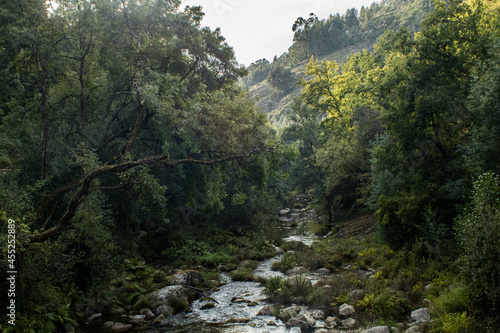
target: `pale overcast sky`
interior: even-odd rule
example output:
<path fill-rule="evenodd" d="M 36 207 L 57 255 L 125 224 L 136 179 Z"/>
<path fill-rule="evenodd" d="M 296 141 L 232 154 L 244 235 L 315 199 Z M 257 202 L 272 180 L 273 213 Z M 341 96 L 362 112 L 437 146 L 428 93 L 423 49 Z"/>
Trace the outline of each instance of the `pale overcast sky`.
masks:
<path fill-rule="evenodd" d="M 230 45 L 234 48 L 238 62 L 245 65 L 249 65 L 254 61 L 265 58 L 271 62 L 275 55 L 279 56 L 287 51 L 293 40 L 292 24 L 300 16 L 307 18 L 310 13 L 314 13 L 321 19 L 327 18 L 331 14 L 339 13 L 344 15 L 348 8 L 355 8 L 360 9 L 362 5 L 369 6 L 376 0 L 184 0 L 183 4 L 193 6 L 202 5 L 205 16 L 202 25 L 210 27 L 214 29 L 220 26 L 222 34 Z"/>

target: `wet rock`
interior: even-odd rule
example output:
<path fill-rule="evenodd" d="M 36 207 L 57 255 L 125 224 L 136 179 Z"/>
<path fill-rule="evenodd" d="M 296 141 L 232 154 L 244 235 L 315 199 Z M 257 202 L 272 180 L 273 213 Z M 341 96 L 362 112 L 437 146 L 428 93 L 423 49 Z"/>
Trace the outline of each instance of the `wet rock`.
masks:
<path fill-rule="evenodd" d="M 277 322 L 271 321 L 267 323 L 267 326 L 279 326 L 275 323 Z"/>
<path fill-rule="evenodd" d="M 300 327 L 302 331 L 303 330 L 307 330 L 315 326 L 316 320 L 313 318 L 307 313 L 300 313 L 299 315 L 295 317 L 290 319 L 286 322 L 286 326 L 289 327 Z"/>
<path fill-rule="evenodd" d="M 364 333 L 391 333 L 389 327 L 385 326 L 377 326 L 364 331 Z"/>
<path fill-rule="evenodd" d="M 255 323 L 251 322 L 247 325 L 251 327 L 256 327 L 257 325 Z"/>
<path fill-rule="evenodd" d="M 162 314 L 160 315 L 156 318 L 155 319 L 153 322 L 155 324 L 161 324 L 164 319 L 165 319 L 165 315 Z"/>
<path fill-rule="evenodd" d="M 336 317 L 333 317 L 331 316 L 325 319 L 325 325 L 330 328 L 333 328 L 337 326 L 337 324 Z"/>
<path fill-rule="evenodd" d="M 345 303 L 341 305 L 339 309 L 339 315 L 343 317 L 347 317 L 355 313 L 355 309 L 352 306 Z"/>
<path fill-rule="evenodd" d="M 110 307 L 109 312 L 110 315 L 120 315 L 125 313 L 125 310 L 121 307 L 117 305 L 114 305 Z"/>
<path fill-rule="evenodd" d="M 293 306 L 291 307 L 285 308 L 280 310 L 279 319 L 281 319 L 284 323 L 293 317 L 297 316 L 300 312 L 300 308 L 297 306 Z"/>
<path fill-rule="evenodd" d="M 145 319 L 152 319 L 156 317 L 154 313 L 148 308 L 143 308 L 139 310 L 139 312 L 140 314 L 145 316 Z"/>
<path fill-rule="evenodd" d="M 108 321 L 104 323 L 104 327 L 108 329 L 109 329 L 116 323 L 112 321 Z"/>
<path fill-rule="evenodd" d="M 349 319 L 342 320 L 341 323 L 342 327 L 346 329 L 355 329 L 355 328 L 359 327 L 359 325 L 358 321 L 352 318 L 347 318 Z"/>
<path fill-rule="evenodd" d="M 179 285 L 183 285 L 196 286 L 201 284 L 205 281 L 204 280 L 203 276 L 198 271 L 192 270 L 186 270 L 177 273 L 170 277 L 172 284 Z"/>
<path fill-rule="evenodd" d="M 426 323 L 430 321 L 431 319 L 431 312 L 429 308 L 422 308 L 411 312 L 411 320 L 416 323 L 418 324 L 421 323 Z"/>
<path fill-rule="evenodd" d="M 172 315 L 175 312 L 173 308 L 167 305 L 159 305 L 155 310 L 155 314 L 159 316 L 161 315 L 168 316 Z"/>
<path fill-rule="evenodd" d="M 257 314 L 257 316 L 270 316 L 274 315 L 274 306 L 270 305 L 267 305 L 262 308 L 261 308 Z"/>
<path fill-rule="evenodd" d="M 236 296 L 238 297 L 233 297 L 231 300 L 232 303 L 239 304 L 244 303 L 248 303 L 250 302 L 242 297 L 240 297 Z"/>
<path fill-rule="evenodd" d="M 221 271 L 222 272 L 228 271 L 227 267 L 225 265 L 221 264 L 217 266 L 217 270 Z"/>
<path fill-rule="evenodd" d="M 280 210 L 279 213 L 280 216 L 286 216 L 290 213 L 290 209 L 288 208 L 287 208 Z"/>
<path fill-rule="evenodd" d="M 230 324 L 231 323 L 247 323 L 252 321 L 252 319 L 246 318 L 231 318 L 226 321 L 226 323 Z"/>
<path fill-rule="evenodd" d="M 316 274 L 321 275 L 327 275 L 331 274 L 331 271 L 329 269 L 325 268 L 321 268 L 317 270 L 316 273 Z"/>
<path fill-rule="evenodd" d="M 295 267 L 286 271 L 286 275 L 298 275 L 303 274 L 308 271 L 307 270 L 307 269 L 303 267 Z M 290 281 L 292 280 L 291 278 Z"/>
<path fill-rule="evenodd" d="M 202 306 L 200 309 L 201 310 L 211 309 L 216 307 L 216 306 L 213 302 L 209 302 L 211 303 L 208 303 Z"/>
<path fill-rule="evenodd" d="M 331 293 L 333 289 L 334 288 L 330 285 L 325 285 L 321 287 L 321 290 L 326 294 Z"/>
<path fill-rule="evenodd" d="M 139 325 L 143 325 L 145 324 L 145 320 L 146 316 L 144 315 L 133 315 L 129 316 L 129 322 L 132 324 Z"/>
<path fill-rule="evenodd" d="M 116 333 L 127 332 L 132 329 L 132 325 L 131 324 L 115 323 L 114 324 L 109 330 L 112 332 Z"/>
<path fill-rule="evenodd" d="M 278 247 L 275 247 L 275 254 L 277 255 L 281 255 L 285 253 L 285 252 L 282 248 Z"/>
<path fill-rule="evenodd" d="M 102 319 L 102 313 L 96 313 L 92 315 L 87 321 L 88 322 L 90 322 L 98 320 L 98 319 Z"/>
<path fill-rule="evenodd" d="M 308 312 L 314 319 L 319 320 L 323 320 L 325 318 L 325 314 L 323 310 L 312 310 Z"/>
<path fill-rule="evenodd" d="M 153 292 L 148 295 L 149 300 L 152 306 L 156 307 L 160 305 L 167 305 L 172 302 L 183 303 L 188 303 L 189 294 L 188 290 L 184 286 L 178 285 L 174 285 L 172 286 L 168 286 L 162 289 Z"/>
<path fill-rule="evenodd" d="M 258 302 L 254 302 L 250 301 L 251 302 L 248 302 L 247 306 L 251 307 L 259 305 L 259 303 Z"/>
<path fill-rule="evenodd" d="M 366 277 L 370 277 L 372 275 L 376 273 L 376 270 L 372 269 L 367 270 L 363 270 L 359 269 L 361 270 L 357 270 L 357 273 L 361 275 Z"/>

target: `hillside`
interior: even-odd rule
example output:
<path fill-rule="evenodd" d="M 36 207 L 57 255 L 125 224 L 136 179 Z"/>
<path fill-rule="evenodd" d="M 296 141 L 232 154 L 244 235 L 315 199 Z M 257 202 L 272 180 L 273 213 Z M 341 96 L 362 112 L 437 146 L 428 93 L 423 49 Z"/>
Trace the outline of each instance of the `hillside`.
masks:
<path fill-rule="evenodd" d="M 300 94 L 301 88 L 297 86 L 289 93 L 278 92 L 274 89 L 267 79 L 249 87 L 249 92 L 256 100 L 256 104 L 259 109 L 267 115 L 271 123 L 278 128 L 283 128 L 288 126 L 289 122 L 288 116 L 292 113 L 291 104 L 296 96 Z M 327 55 L 320 57 L 319 60 L 323 60 L 336 61 L 340 63 L 344 62 L 349 56 L 357 52 L 361 52 L 365 49 L 369 51 L 373 50 L 373 45 L 376 41 L 365 41 L 346 47 Z M 292 73 L 296 75 L 297 79 L 304 76 L 305 67 L 310 60 L 304 60 L 291 68 Z"/>
<path fill-rule="evenodd" d="M 387 30 L 394 30 L 405 29 L 412 33 L 420 30 L 420 22 L 431 9 L 427 1 L 417 0 L 406 1 L 398 0 L 386 0 L 378 2 L 374 2 L 370 7 L 351 8 L 344 14 L 331 14 L 329 18 L 320 21 L 312 12 L 307 19 L 300 17 L 294 23 L 292 28 L 295 33 L 293 42 L 288 51 L 279 57 L 275 57 L 272 62 L 262 59 L 251 64 L 248 68 L 249 74 L 238 83 L 247 88 L 256 101 L 257 106 L 265 113 L 272 124 L 278 128 L 283 128 L 289 126 L 289 120 L 287 116 L 291 113 L 291 103 L 300 92 L 300 87 L 296 87 L 297 80 L 304 76 L 305 67 L 312 57 L 316 59 L 335 61 L 342 64 L 350 55 L 365 50 L 372 51 L 374 45 Z"/>

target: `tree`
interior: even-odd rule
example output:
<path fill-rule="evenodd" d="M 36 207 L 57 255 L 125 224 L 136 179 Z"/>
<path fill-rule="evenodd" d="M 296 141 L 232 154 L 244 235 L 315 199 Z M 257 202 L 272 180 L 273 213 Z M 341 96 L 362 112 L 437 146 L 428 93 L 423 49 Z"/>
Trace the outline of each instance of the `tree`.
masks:
<path fill-rule="evenodd" d="M 179 11 L 180 1 L 172 0 L 124 1 L 59 1 L 56 10 L 49 11 L 45 3 L 36 1 L 2 2 L 0 30 L 1 61 L 0 168 L 9 170 L 0 176 L 2 202 L 0 217 L 2 232 L 9 218 L 18 220 L 19 247 L 26 249 L 19 254 L 19 295 L 26 300 L 19 312 L 28 315 L 34 330 L 41 332 L 54 323 L 52 313 L 67 313 L 69 290 L 90 290 L 116 267 L 119 258 L 129 254 L 161 252 L 170 245 L 165 236 L 178 224 L 193 222 L 188 212 L 196 211 L 204 220 L 215 219 L 224 207 L 227 192 L 235 196 L 234 205 L 256 196 L 250 193 L 254 188 L 263 189 L 265 181 L 279 166 L 280 155 L 274 153 L 275 144 L 264 115 L 257 112 L 250 97 L 234 84 L 245 71 L 235 61 L 233 52 L 219 32 L 200 27 L 202 14 L 198 6 Z M 151 235 L 164 237 L 141 243 L 139 236 L 144 231 Z M 250 169 L 266 170 L 247 177 Z M 60 258 L 50 264 L 50 258 Z"/>
<path fill-rule="evenodd" d="M 481 2 L 469 2 L 453 1 L 448 4 L 436 2 L 436 8 L 422 23 L 422 31 L 413 37 L 402 31 L 387 37 L 378 45 L 385 62 L 379 93 L 379 103 L 384 107 L 381 113 L 386 134 L 374 147 L 373 172 L 373 195 L 378 203 L 378 217 L 394 245 L 401 245 L 417 235 L 430 240 L 428 223 L 437 224 L 448 230 L 447 237 L 451 237 L 451 229 L 453 218 L 465 201 L 469 183 L 463 157 L 457 148 L 464 140 L 464 135 L 471 124 L 465 101 L 469 92 L 474 63 L 486 60 L 484 47 L 489 44 L 487 29 L 480 28 L 488 19 Z M 434 210 L 435 221 L 427 221 L 425 211 Z"/>
<path fill-rule="evenodd" d="M 456 228 L 462 252 L 461 262 L 462 272 L 468 283 L 474 298 L 475 306 L 490 314 L 495 314 L 500 305 L 500 295 L 499 290 L 500 273 L 497 262 L 500 246 L 500 200 L 499 196 L 500 190 L 500 181 L 497 175 L 490 173 L 484 173 L 474 183 L 474 191 L 469 205 L 464 214 L 457 219 Z"/>
<path fill-rule="evenodd" d="M 289 68 L 285 68 L 282 64 L 276 64 L 273 69 L 269 73 L 267 79 L 271 86 L 279 92 L 284 93 L 290 93 L 294 88 L 297 80 L 293 72 Z"/>
<path fill-rule="evenodd" d="M 351 56 L 340 68 L 336 62 L 311 60 L 307 67 L 307 75 L 310 79 L 303 79 L 299 82 L 304 87 L 301 97 L 322 121 L 320 129 L 323 139 L 320 144 L 316 145 L 314 151 L 315 162 L 322 170 L 323 175 L 322 180 L 329 214 L 332 220 L 341 216 L 352 208 L 363 204 L 366 199 L 366 194 L 369 181 L 370 164 L 368 159 L 370 143 L 381 130 L 378 118 L 379 114 L 373 98 L 369 93 L 374 87 L 373 81 L 379 74 L 379 65 L 373 56 L 365 52 Z"/>

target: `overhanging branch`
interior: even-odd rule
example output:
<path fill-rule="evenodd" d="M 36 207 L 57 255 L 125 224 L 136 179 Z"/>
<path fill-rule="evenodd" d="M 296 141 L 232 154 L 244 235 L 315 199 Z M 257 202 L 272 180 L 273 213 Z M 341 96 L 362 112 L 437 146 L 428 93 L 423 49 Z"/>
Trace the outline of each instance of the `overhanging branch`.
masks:
<path fill-rule="evenodd" d="M 69 201 L 65 212 L 62 217 L 58 220 L 55 226 L 40 233 L 29 234 L 25 237 L 32 242 L 43 242 L 62 233 L 71 223 L 71 221 L 76 214 L 78 208 L 90 191 L 92 181 L 106 174 L 121 173 L 140 166 L 151 165 L 162 165 L 168 167 L 175 167 L 182 164 L 188 164 L 213 165 L 236 160 L 243 160 L 255 154 L 266 151 L 270 151 L 274 148 L 268 147 L 266 148 L 255 148 L 246 153 L 236 154 L 230 154 L 214 159 L 207 160 L 190 158 L 173 160 L 168 159 L 164 156 L 151 157 L 135 161 L 129 161 L 112 165 L 106 165 L 96 168 L 78 181 L 69 183 L 60 187 L 61 190 L 56 189 L 53 193 L 58 193 L 69 189 L 78 186 L 78 188 L 74 193 Z"/>

